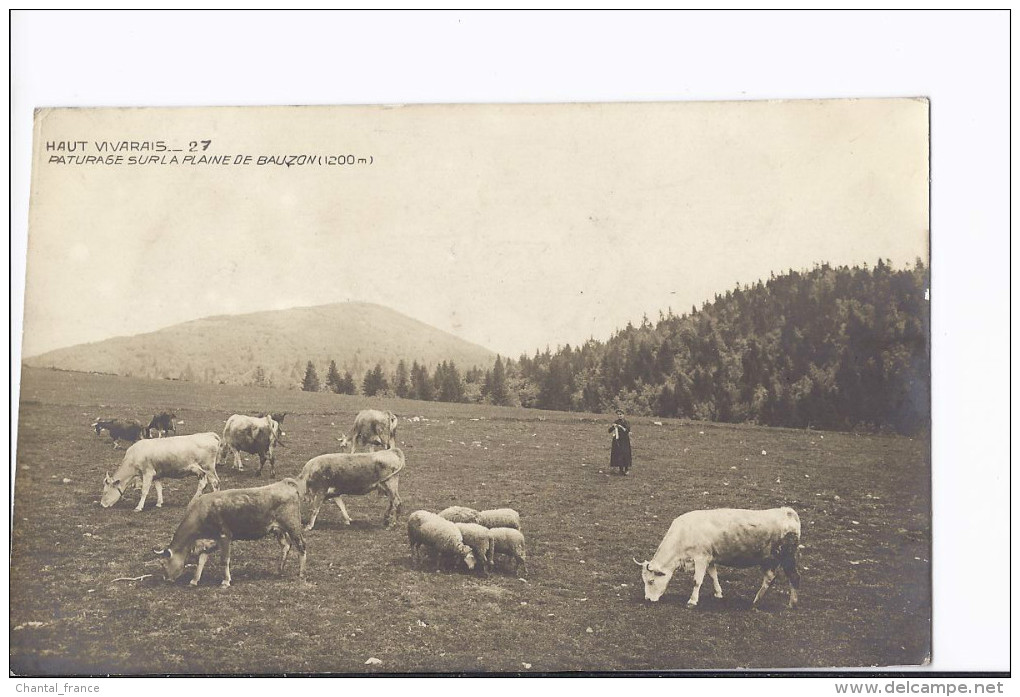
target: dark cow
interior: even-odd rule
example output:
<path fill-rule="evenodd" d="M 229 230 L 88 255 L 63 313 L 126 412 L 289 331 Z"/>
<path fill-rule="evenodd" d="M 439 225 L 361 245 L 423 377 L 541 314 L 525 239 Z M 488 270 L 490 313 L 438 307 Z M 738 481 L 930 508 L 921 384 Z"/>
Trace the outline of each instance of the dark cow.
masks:
<path fill-rule="evenodd" d="M 259 455 L 260 465 L 257 473 L 259 476 L 267 460 L 270 464 L 270 474 L 275 477 L 275 460 L 274 447 L 280 443 L 281 433 L 279 423 L 270 416 L 259 418 L 234 414 L 226 422 L 220 446 L 221 452 L 217 459 L 218 463 L 225 461 L 228 452 L 233 452 L 236 470 L 243 471 L 240 452 Z"/>
<path fill-rule="evenodd" d="M 191 501 L 168 549 L 152 550 L 159 556 L 165 580 L 174 581 L 183 573 L 188 556 L 193 553 L 198 554 L 198 561 L 194 577 L 189 584 L 195 587 L 199 582 L 209 553 L 219 548 L 224 566 L 224 578 L 221 585 L 228 588 L 231 584 L 230 564 L 230 548 L 233 540 L 257 540 L 273 533 L 284 550 L 278 571 L 282 576 L 291 545 L 296 546 L 300 556 L 299 576 L 304 579 L 306 562 L 306 547 L 301 531 L 301 504 L 298 481 L 288 478 L 273 484 L 256 488 L 225 490 L 204 495 Z"/>
<path fill-rule="evenodd" d="M 147 437 L 166 437 L 170 432 L 177 436 L 175 421 L 177 417 L 175 413 L 164 411 L 153 416 L 146 428 Z"/>
<path fill-rule="evenodd" d="M 389 497 L 389 506 L 384 517 L 384 525 L 388 527 L 394 522 L 401 502 L 398 492 L 399 474 L 405 464 L 404 455 L 400 449 L 393 448 L 385 451 L 351 454 L 324 454 L 309 460 L 298 477 L 303 493 L 311 502 L 312 513 L 306 529 L 311 530 L 324 500 L 332 498 L 340 510 L 346 526 L 352 522 L 340 496 L 344 494 L 365 495 L 374 490 Z"/>
<path fill-rule="evenodd" d="M 393 412 L 376 410 L 361 410 L 356 417 L 352 432 L 341 437 L 341 447 L 348 447 L 350 453 L 354 453 L 359 445 L 371 448 L 389 449 L 397 446 L 396 432 L 399 422 L 398 418 Z"/>
<path fill-rule="evenodd" d="M 646 600 L 654 602 L 660 598 L 677 567 L 694 570 L 694 587 L 687 605 L 692 607 L 697 605 L 702 582 L 706 571 L 713 583 L 715 597 L 722 598 L 722 592 L 717 573 L 717 565 L 738 568 L 761 567 L 765 577 L 751 605 L 753 610 L 765 594 L 775 577 L 777 568 L 781 565 L 791 585 L 789 604 L 791 608 L 796 606 L 799 575 L 796 565 L 796 555 L 801 533 L 800 517 L 791 507 L 767 510 L 721 509 L 692 511 L 675 518 L 651 560 L 641 564 Z"/>
<path fill-rule="evenodd" d="M 136 420 L 106 419 L 99 419 L 91 425 L 95 430 L 97 437 L 105 428 L 111 438 L 115 449 L 118 449 L 118 441 L 123 441 L 132 443 L 143 439 L 145 435 L 142 424 Z"/>

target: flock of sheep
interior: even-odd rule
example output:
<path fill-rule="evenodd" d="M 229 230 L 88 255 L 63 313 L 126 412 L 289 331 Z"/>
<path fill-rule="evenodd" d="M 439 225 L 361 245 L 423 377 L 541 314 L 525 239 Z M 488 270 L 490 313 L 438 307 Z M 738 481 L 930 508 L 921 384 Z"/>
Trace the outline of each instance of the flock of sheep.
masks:
<path fill-rule="evenodd" d="M 526 549 L 518 512 L 508 508 L 480 511 L 460 506 L 452 506 L 437 514 L 423 510 L 416 511 L 408 518 L 407 529 L 413 565 L 420 562 L 422 554 L 430 556 L 438 563 L 444 556 L 456 563 L 463 562 L 469 570 L 477 567 L 481 573 L 488 573 L 495 565 L 495 557 L 497 553 L 506 555 L 514 567 L 515 572 L 526 571 Z"/>

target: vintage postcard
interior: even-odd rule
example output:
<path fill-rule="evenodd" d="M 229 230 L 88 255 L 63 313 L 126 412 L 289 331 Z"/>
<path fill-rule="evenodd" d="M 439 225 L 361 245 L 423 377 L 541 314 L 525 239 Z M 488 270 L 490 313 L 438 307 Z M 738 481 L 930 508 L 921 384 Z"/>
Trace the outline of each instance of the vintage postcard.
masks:
<path fill-rule="evenodd" d="M 39 109 L 35 121 L 10 575 L 10 670 L 15 675 L 537 673 L 911 666 L 929 662 L 932 651 L 928 101 L 906 98 L 761 102 Z"/>

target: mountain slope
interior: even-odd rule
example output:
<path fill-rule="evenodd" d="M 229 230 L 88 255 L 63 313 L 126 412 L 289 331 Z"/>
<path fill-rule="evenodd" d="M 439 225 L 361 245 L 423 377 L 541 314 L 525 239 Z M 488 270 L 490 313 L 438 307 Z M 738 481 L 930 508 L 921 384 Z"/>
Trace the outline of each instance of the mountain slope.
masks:
<path fill-rule="evenodd" d="M 261 367 L 271 384 L 278 387 L 299 386 L 308 360 L 312 361 L 323 378 L 329 361 L 335 360 L 340 371 L 350 370 L 356 377 L 379 362 L 390 372 L 400 359 L 433 365 L 442 361 L 454 361 L 460 368 L 491 366 L 495 353 L 382 306 L 364 303 L 342 303 L 330 305 L 205 318 L 176 325 L 154 332 L 128 337 L 121 337 L 57 350 L 23 360 L 28 366 L 162 378 L 241 384 L 252 382 L 257 367 Z"/>
<path fill-rule="evenodd" d="M 912 435 L 928 428 L 930 413 L 929 268 L 919 259 L 912 268 L 894 269 L 886 259 L 871 267 L 818 265 L 810 271 L 792 271 L 751 285 L 739 286 L 682 316 L 662 315 L 654 326 L 646 317 L 639 326 L 629 325 L 605 342 L 591 340 L 576 348 L 567 347 L 507 363 L 505 370 L 513 404 L 556 410 L 607 411 L 619 407 L 632 414 L 728 422 L 745 422 L 801 428 L 891 430 Z"/>

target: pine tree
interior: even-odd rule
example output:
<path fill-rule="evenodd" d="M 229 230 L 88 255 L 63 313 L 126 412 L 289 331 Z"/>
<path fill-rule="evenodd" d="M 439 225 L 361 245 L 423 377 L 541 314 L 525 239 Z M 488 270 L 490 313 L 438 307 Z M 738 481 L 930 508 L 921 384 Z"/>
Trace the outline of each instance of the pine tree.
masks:
<path fill-rule="evenodd" d="M 337 368 L 335 361 L 331 359 L 328 370 L 326 381 L 326 387 L 334 393 L 342 393 L 342 379 Z"/>
<path fill-rule="evenodd" d="M 366 396 L 375 396 L 390 389 L 388 383 L 385 377 L 380 363 L 377 363 L 374 369 L 366 373 L 363 382 L 362 392 Z"/>
<path fill-rule="evenodd" d="M 353 395 L 357 394 L 357 388 L 352 374 L 350 371 L 346 371 L 341 381 L 339 392 L 342 394 Z"/>
<path fill-rule="evenodd" d="M 317 392 L 320 388 L 320 384 L 314 364 L 308 360 L 302 384 L 302 391 Z"/>
<path fill-rule="evenodd" d="M 377 386 L 377 393 L 384 393 L 389 391 L 390 387 L 389 382 L 387 379 L 380 363 L 378 362 L 372 372 L 373 374 L 373 378 Z"/>
<path fill-rule="evenodd" d="M 497 355 L 491 374 L 491 379 L 489 385 L 489 398 L 492 404 L 496 405 L 505 406 L 510 405 L 510 396 L 507 384 L 505 370 L 501 358 Z"/>
<path fill-rule="evenodd" d="M 437 367 L 434 379 L 438 394 L 439 401 L 448 402 L 459 402 L 464 401 L 464 385 L 460 373 L 452 361 L 448 363 L 444 361 Z"/>
<path fill-rule="evenodd" d="M 405 361 L 402 359 L 397 363 L 396 372 L 394 378 L 394 388 L 396 396 L 402 398 L 406 398 L 410 396 L 411 388 L 408 371 Z"/>
<path fill-rule="evenodd" d="M 371 397 L 376 396 L 378 389 L 377 383 L 372 371 L 367 371 L 364 376 L 362 383 L 362 393 L 364 396 Z"/>
<path fill-rule="evenodd" d="M 443 361 L 436 365 L 431 381 L 434 397 L 437 401 L 449 401 L 443 399 L 443 386 L 447 370 L 447 366 L 446 361 Z"/>
<path fill-rule="evenodd" d="M 569 361 L 563 354 L 558 353 L 550 359 L 548 367 L 539 383 L 539 408 L 557 410 L 568 410 L 572 408 L 571 399 L 574 389 L 574 377 L 570 371 Z"/>
<path fill-rule="evenodd" d="M 424 365 L 419 365 L 416 360 L 412 366 L 411 374 L 412 390 L 412 396 L 416 399 L 428 401 L 432 401 L 435 397 L 435 393 L 432 382 L 427 369 Z"/>

